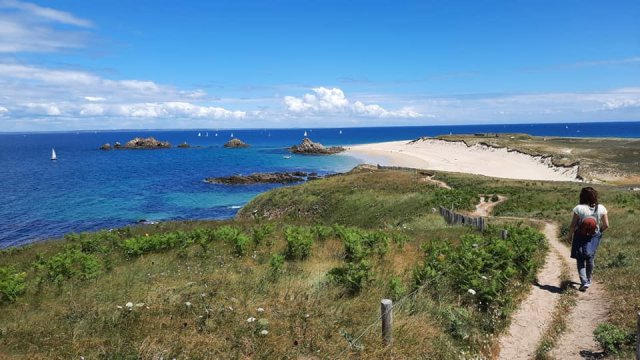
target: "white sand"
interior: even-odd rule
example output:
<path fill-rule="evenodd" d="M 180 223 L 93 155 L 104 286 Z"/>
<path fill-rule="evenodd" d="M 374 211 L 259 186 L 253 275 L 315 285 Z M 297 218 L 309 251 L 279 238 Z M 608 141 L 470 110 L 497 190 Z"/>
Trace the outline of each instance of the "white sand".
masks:
<path fill-rule="evenodd" d="M 405 141 L 400 141 L 359 145 L 349 147 L 347 154 L 367 162 L 382 165 L 407 167 L 454 172 L 468 173 L 501 178 L 536 180 L 567 181 L 577 181 L 578 166 L 567 168 L 553 166 L 549 158 L 536 157 L 516 152 L 510 152 L 504 148 L 498 149 L 483 145 L 476 145 L 468 147 L 463 142 L 451 142 L 434 139 L 422 139 L 415 142 Z"/>

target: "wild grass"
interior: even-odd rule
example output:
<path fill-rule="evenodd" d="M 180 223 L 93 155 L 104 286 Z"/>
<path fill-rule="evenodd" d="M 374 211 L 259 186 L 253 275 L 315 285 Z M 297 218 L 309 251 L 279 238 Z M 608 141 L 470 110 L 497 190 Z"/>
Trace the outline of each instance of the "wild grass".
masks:
<path fill-rule="evenodd" d="M 434 176 L 454 187 L 451 191 L 421 182 L 418 174 L 395 171 L 357 172 L 263 194 L 247 205 L 235 221 L 166 223 L 90 234 L 70 235 L 64 240 L 46 242 L 0 252 L 1 273 L 0 284 L 13 281 L 4 295 L 0 318 L 0 358 L 96 358 L 101 359 L 206 358 L 327 358 L 340 354 L 363 358 L 432 358 L 489 357 L 495 353 L 495 338 L 534 273 L 544 247 L 499 242 L 499 230 L 510 225 L 521 230 L 524 244 L 539 238 L 520 221 L 494 220 L 491 229 L 482 235 L 469 228 L 448 226 L 431 210 L 441 204 L 458 209 L 471 209 L 481 194 L 501 194 L 510 198 L 495 209 L 501 215 L 552 219 L 567 223 L 581 184 L 549 183 L 501 180 L 441 173 Z M 600 249 L 596 275 L 619 300 L 613 304 L 612 323 L 632 330 L 629 313 L 638 309 L 640 271 L 636 238 L 640 226 L 633 216 L 640 206 L 640 195 L 603 186 L 601 202 L 609 208 L 612 225 Z M 401 301 L 394 311 L 394 347 L 384 348 L 380 339 L 379 300 L 386 297 Z M 416 275 L 434 261 L 443 266 L 441 279 Z M 482 251 L 476 256 L 463 256 L 469 251 Z M 500 278 L 490 287 L 482 282 Z M 440 250 L 446 257 L 439 263 Z"/>

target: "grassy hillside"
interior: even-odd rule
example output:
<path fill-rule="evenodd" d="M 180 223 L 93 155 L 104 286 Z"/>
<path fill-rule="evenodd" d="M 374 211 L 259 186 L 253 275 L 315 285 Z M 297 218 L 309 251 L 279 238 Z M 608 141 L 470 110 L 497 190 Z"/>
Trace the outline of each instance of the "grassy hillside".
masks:
<path fill-rule="evenodd" d="M 580 185 L 500 180 L 437 172 L 436 177 L 452 186 L 453 190 L 439 188 L 418 173 L 361 169 L 352 173 L 264 193 L 245 207 L 235 221 L 171 223 L 115 231 L 67 236 L 65 240 L 47 242 L 0 252 L 0 358 L 24 359 L 75 358 L 129 359 L 180 358 L 327 358 L 350 355 L 366 358 L 460 358 L 462 353 L 490 357 L 495 351 L 495 337 L 507 324 L 507 320 L 544 256 L 545 244 L 540 234 L 519 221 L 498 220 L 483 234 L 468 228 L 447 226 L 432 210 L 440 204 L 470 210 L 482 194 L 503 194 L 510 198 L 495 210 L 501 215 L 546 218 L 567 222 Z M 638 309 L 639 247 L 634 242 L 640 226 L 633 218 L 640 206 L 639 194 L 603 187 L 603 203 L 610 208 L 612 226 L 599 255 L 597 277 L 604 279 L 615 298 L 612 323 L 629 330 L 633 325 L 630 313 Z M 394 346 L 386 349 L 380 342 L 379 301 L 387 296 L 398 301 L 394 316 Z M 503 242 L 497 232 L 508 225 L 512 236 Z"/>

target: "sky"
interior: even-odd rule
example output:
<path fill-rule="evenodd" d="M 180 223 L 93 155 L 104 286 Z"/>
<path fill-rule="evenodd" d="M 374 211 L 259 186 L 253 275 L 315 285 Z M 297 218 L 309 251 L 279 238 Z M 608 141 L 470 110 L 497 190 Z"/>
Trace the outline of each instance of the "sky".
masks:
<path fill-rule="evenodd" d="M 0 132 L 123 129 L 288 128 L 612 121 L 640 121 L 640 1 L 563 0 L 493 1 L 273 0 L 157 1 L 76 0 L 36 1 L 0 0 Z"/>

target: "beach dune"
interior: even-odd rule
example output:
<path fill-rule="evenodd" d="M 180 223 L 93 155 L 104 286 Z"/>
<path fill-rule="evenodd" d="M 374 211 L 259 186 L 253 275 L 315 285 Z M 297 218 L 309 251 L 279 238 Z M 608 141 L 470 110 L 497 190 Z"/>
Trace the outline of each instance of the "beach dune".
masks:
<path fill-rule="evenodd" d="M 409 167 L 415 168 L 475 174 L 501 178 L 530 180 L 567 181 L 579 181 L 578 174 L 578 166 L 566 167 L 558 167 L 553 165 L 550 158 L 538 156 L 533 156 L 513 151 L 509 151 L 505 148 L 495 148 L 484 145 L 478 145 L 468 146 L 461 142 L 454 142 L 436 139 L 425 138 L 414 141 L 398 141 L 358 145 L 349 147 L 347 154 L 367 162 L 381 165 Z"/>

